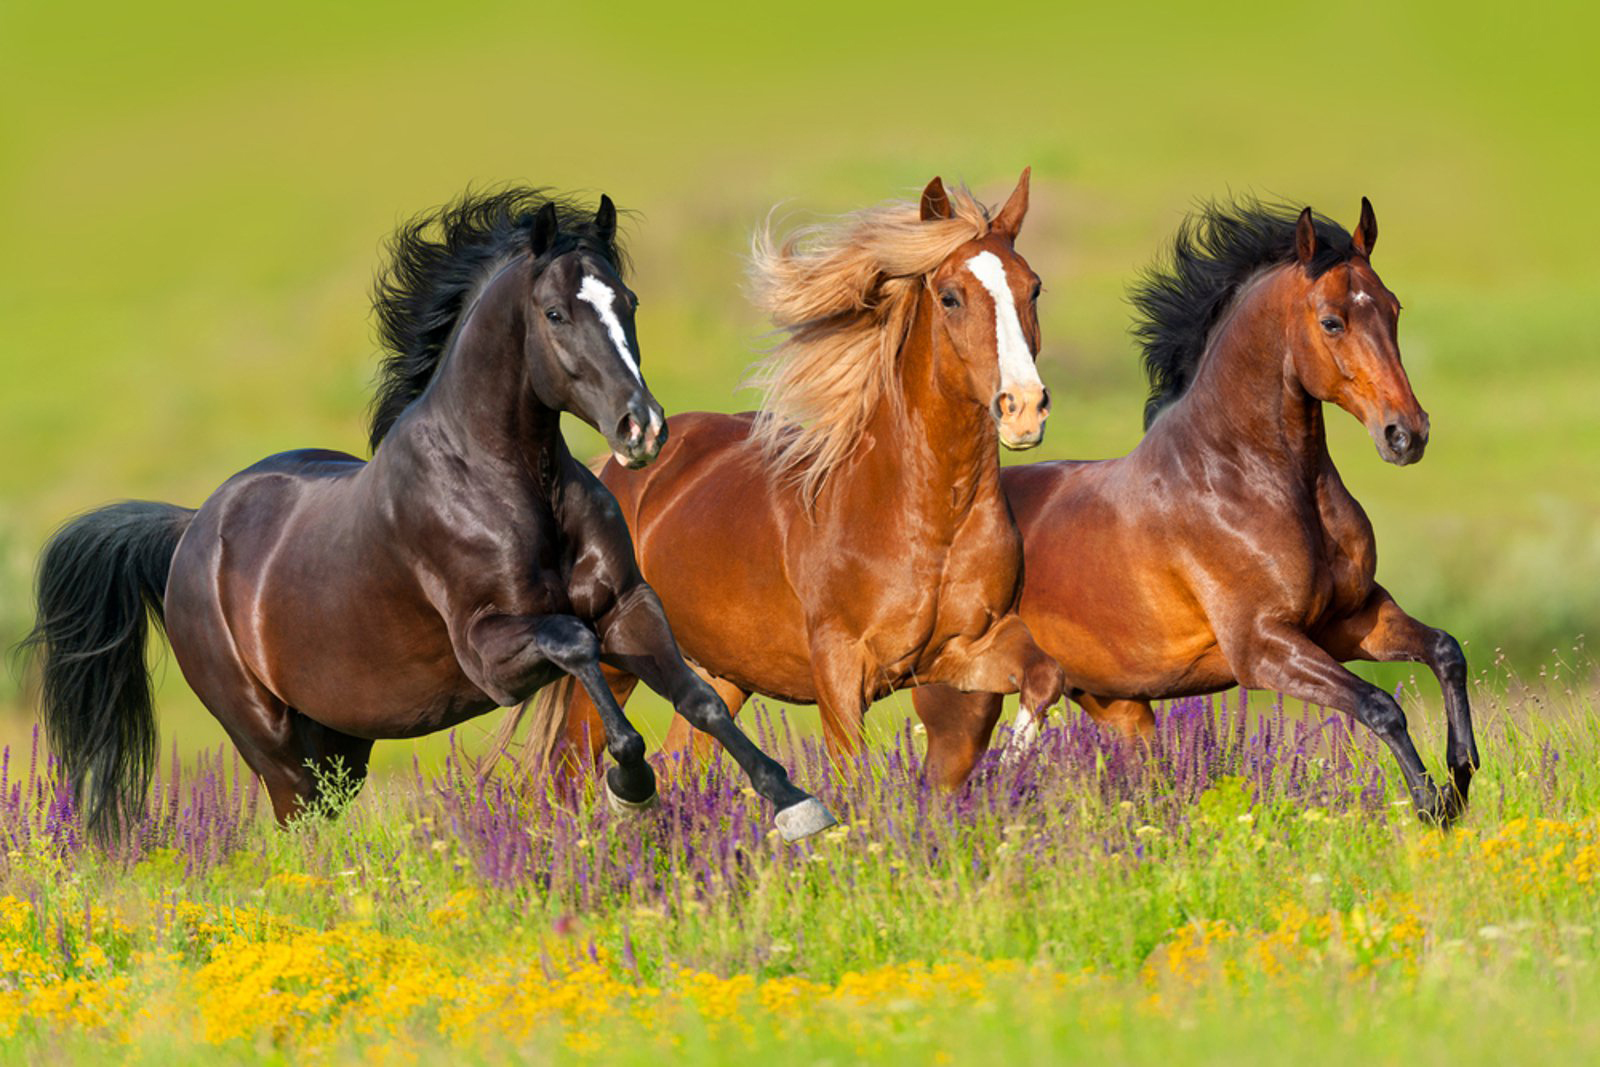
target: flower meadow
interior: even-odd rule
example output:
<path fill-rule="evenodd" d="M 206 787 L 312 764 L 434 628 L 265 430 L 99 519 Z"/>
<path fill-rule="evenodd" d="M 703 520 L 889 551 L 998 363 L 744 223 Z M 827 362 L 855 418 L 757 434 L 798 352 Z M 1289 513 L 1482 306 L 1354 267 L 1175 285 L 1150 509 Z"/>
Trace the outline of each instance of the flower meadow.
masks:
<path fill-rule="evenodd" d="M 189 763 L 167 760 L 141 816 L 105 845 L 88 839 L 40 744 L 0 757 L 0 1057 L 11 1060 L 211 1062 L 748 1062 L 1025 1062 L 1079 1055 L 1215 1060 L 1501 1061 L 1541 1055 L 1600 1056 L 1600 718 L 1584 693 L 1481 688 L 1477 697 L 1483 767 L 1468 816 L 1449 833 L 1418 824 L 1407 807 L 1388 753 L 1339 715 L 1249 702 L 1241 695 L 1169 703 L 1149 745 L 1126 745 L 1075 712 L 1055 719 L 1032 749 L 1008 749 L 1003 734 L 966 789 L 947 796 L 919 782 L 921 738 L 909 727 L 839 774 L 816 743 L 757 707 L 746 723 L 829 803 L 845 824 L 810 842 L 786 846 L 730 761 L 694 768 L 661 763 L 662 805 L 644 816 L 618 818 L 581 782 L 531 787 L 456 750 L 440 769 L 372 780 L 354 801 L 347 783 L 330 782 L 328 805 L 283 831 L 271 823 L 264 797 L 230 751 Z M 1440 749 L 1436 715 L 1413 714 L 1427 752 Z"/>

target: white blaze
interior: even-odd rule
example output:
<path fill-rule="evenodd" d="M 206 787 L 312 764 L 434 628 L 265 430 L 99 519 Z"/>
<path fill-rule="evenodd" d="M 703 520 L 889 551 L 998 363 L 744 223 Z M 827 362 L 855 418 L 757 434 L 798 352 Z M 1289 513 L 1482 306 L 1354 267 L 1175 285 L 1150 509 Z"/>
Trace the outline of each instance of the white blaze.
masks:
<path fill-rule="evenodd" d="M 613 289 L 593 276 L 585 275 L 577 293 L 577 298 L 591 305 L 606 329 L 624 363 L 638 381 L 642 384 L 642 376 L 628 346 L 624 330 L 615 310 L 616 295 Z"/>
<path fill-rule="evenodd" d="M 1002 391 L 1008 392 L 1019 386 L 1043 386 L 1016 310 L 1015 299 L 1008 284 L 1003 263 L 994 253 L 985 250 L 969 259 L 965 266 L 989 292 L 995 307 L 997 343 Z"/>

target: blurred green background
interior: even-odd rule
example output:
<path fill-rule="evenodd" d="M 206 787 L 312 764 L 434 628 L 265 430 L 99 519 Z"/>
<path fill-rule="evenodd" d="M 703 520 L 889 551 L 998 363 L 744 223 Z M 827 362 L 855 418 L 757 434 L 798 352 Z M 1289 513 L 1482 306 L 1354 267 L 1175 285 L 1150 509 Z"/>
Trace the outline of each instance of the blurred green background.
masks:
<path fill-rule="evenodd" d="M 360 452 L 374 356 L 366 296 L 382 239 L 398 220 L 475 184 L 524 181 L 611 196 L 636 213 L 630 222 L 646 374 L 668 410 L 749 408 L 733 386 L 765 327 L 740 294 L 747 234 L 774 204 L 793 217 L 834 213 L 913 192 L 936 173 L 999 201 L 1025 163 L 1034 166 L 1033 209 L 1019 245 L 1045 280 L 1043 373 L 1057 399 L 1044 457 L 1115 456 L 1137 442 L 1144 389 L 1122 294 L 1197 198 L 1248 192 L 1281 195 L 1353 223 L 1362 194 L 1375 201 L 1382 232 L 1374 263 L 1406 305 L 1401 348 L 1435 432 L 1425 462 L 1404 471 L 1382 464 L 1354 419 L 1333 415 L 1334 455 L 1379 532 L 1381 578 L 1414 613 L 1463 637 L 1476 667 L 1504 654 L 1527 668 L 1580 640 L 1600 611 L 1600 345 L 1593 321 L 1600 289 L 1595 43 L 1600 24 L 1591 7 L 1231 4 L 859 5 L 478 4 L 66 5 L 7 0 L 0 20 L 0 641 L 10 646 L 28 627 L 31 563 L 47 532 L 70 514 L 124 495 L 197 504 L 229 474 L 270 452 L 313 444 Z M 167 660 L 162 693 L 164 730 L 186 749 L 223 739 Z M 32 720 L 27 676 L 0 681 L 0 741 L 25 736 Z M 406 761 L 414 745 L 394 742 L 379 752 Z M 663 709 L 635 702 L 654 733 Z M 572 440 L 586 454 L 599 444 L 583 430 Z"/>

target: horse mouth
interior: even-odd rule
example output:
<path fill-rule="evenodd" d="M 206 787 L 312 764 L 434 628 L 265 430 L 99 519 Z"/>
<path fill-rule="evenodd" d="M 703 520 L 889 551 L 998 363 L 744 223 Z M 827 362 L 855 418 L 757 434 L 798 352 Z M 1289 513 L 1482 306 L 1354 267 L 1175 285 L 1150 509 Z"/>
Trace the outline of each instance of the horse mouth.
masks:
<path fill-rule="evenodd" d="M 1037 428 L 1027 433 L 1017 435 L 1009 433 L 1003 426 L 1000 430 L 999 438 L 1002 445 L 1012 451 L 1025 451 L 1036 447 L 1042 443 L 1044 436 L 1044 428 L 1042 424 Z"/>

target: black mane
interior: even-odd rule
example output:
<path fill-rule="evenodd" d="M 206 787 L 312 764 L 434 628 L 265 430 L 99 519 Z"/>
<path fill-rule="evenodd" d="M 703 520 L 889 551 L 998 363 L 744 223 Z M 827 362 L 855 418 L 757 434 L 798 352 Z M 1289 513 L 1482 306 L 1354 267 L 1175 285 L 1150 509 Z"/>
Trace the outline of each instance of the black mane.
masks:
<path fill-rule="evenodd" d="M 477 195 L 470 190 L 451 203 L 418 215 L 399 227 L 387 242 L 388 262 L 374 282 L 373 300 L 379 341 L 384 351 L 370 415 L 370 443 L 374 451 L 402 411 L 423 393 L 437 368 L 469 296 L 496 265 L 512 255 L 529 250 L 534 214 L 547 203 L 556 205 L 560 236 L 545 256 L 552 258 L 581 247 L 600 255 L 621 275 L 626 272 L 626 256 L 618 240 L 605 241 L 598 235 L 593 210 L 539 188 L 513 187 Z"/>
<path fill-rule="evenodd" d="M 1143 413 L 1146 430 L 1159 413 L 1187 390 L 1211 332 L 1242 284 L 1259 270 L 1295 260 L 1295 236 L 1300 208 L 1251 199 L 1236 203 L 1206 201 L 1181 224 L 1166 256 L 1138 279 L 1129 295 L 1137 313 L 1132 333 L 1144 350 L 1144 367 L 1152 388 Z M 1351 234 L 1329 218 L 1313 214 L 1318 247 L 1312 264 L 1313 278 L 1350 259 L 1352 251 Z"/>

